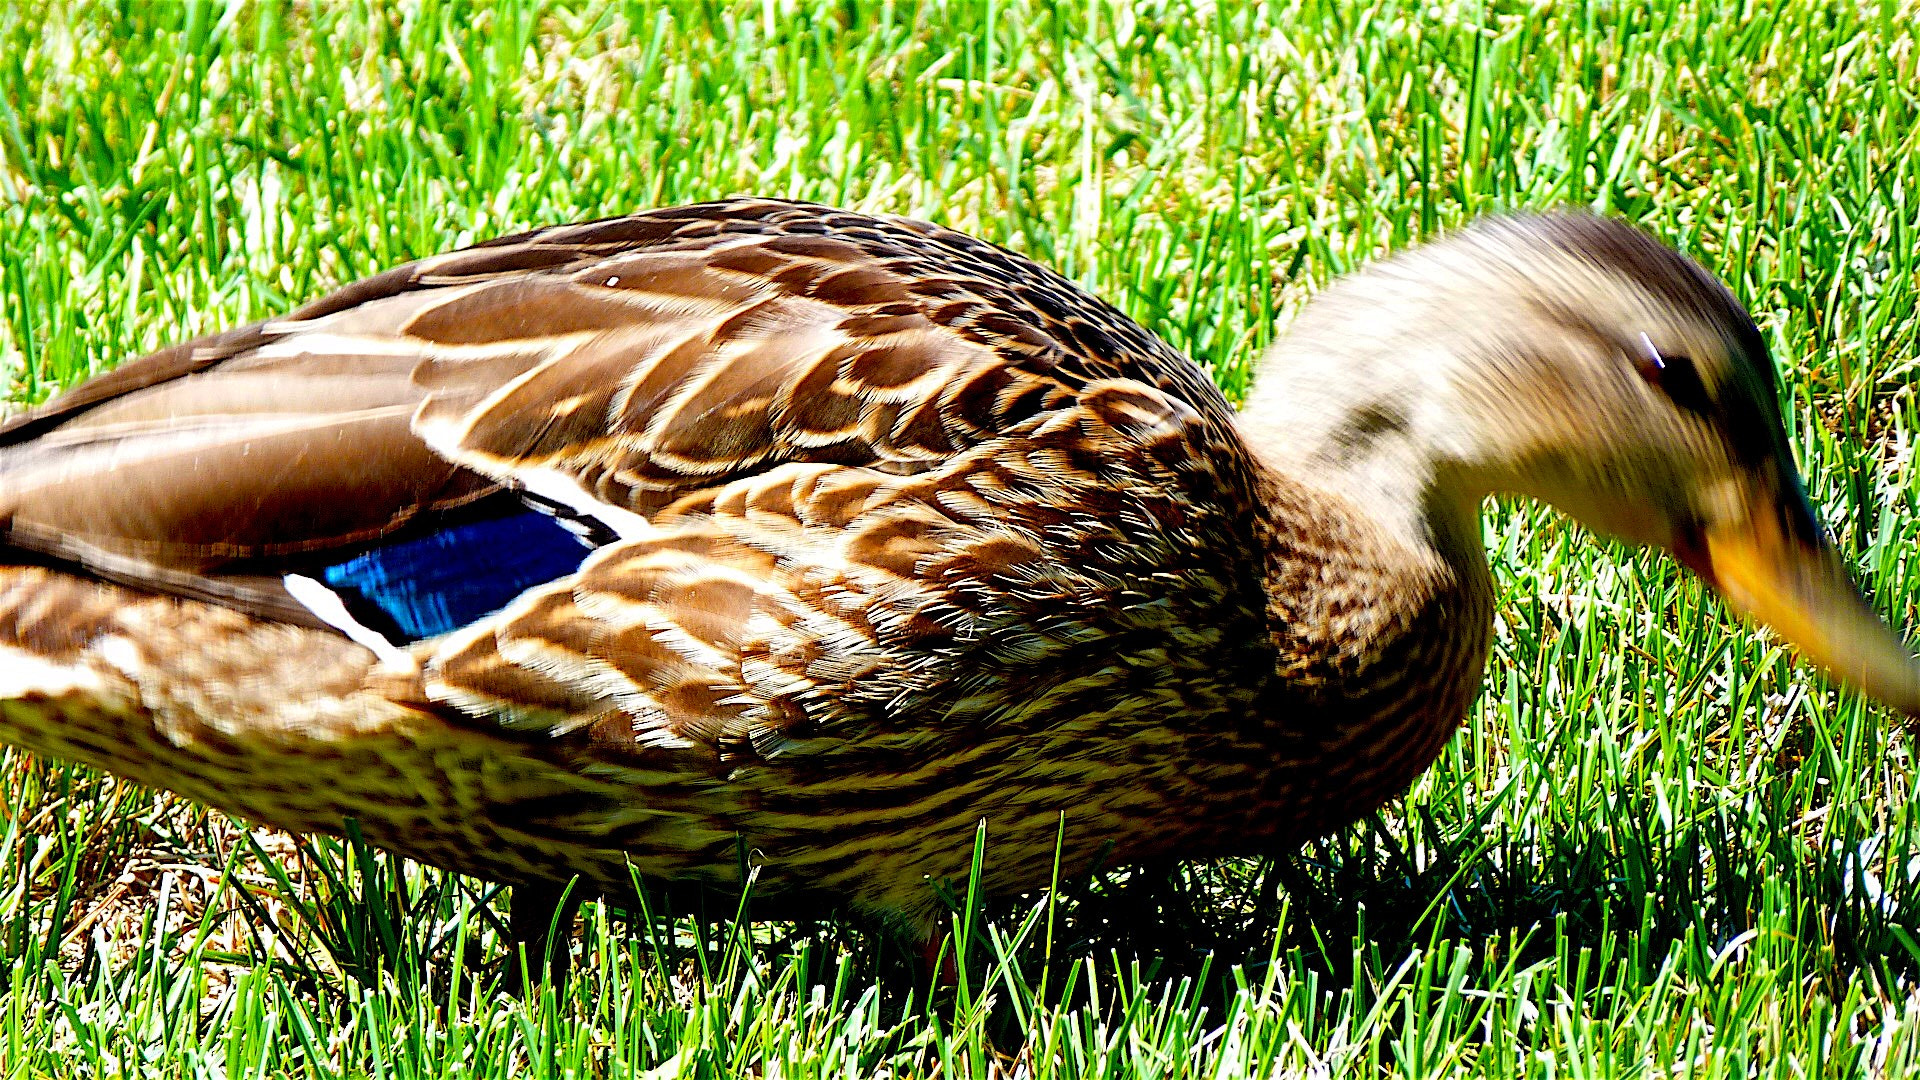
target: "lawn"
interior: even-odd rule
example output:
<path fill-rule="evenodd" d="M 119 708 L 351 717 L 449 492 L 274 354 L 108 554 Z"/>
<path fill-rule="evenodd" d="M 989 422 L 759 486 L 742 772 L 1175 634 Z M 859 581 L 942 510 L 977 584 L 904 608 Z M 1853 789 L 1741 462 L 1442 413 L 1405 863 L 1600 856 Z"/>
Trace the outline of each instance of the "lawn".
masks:
<path fill-rule="evenodd" d="M 530 226 L 738 193 L 776 194 L 932 219 L 1022 250 L 1111 299 L 1241 392 L 1260 353 L 1315 286 L 1381 253 L 1500 209 L 1584 205 L 1641 223 L 1722 274 L 1754 310 L 1782 370 L 1783 409 L 1815 502 L 1883 613 L 1920 627 L 1920 8 L 1911 1 L 1722 6 L 1105 3 L 387 4 L 8 3 L 0 14 L 0 394 L 20 405 L 159 345 L 282 311 L 344 282 L 415 257 Z M 1491 506 L 1485 527 L 1498 589 L 1495 651 L 1472 722 L 1404 800 L 1345 834 L 1271 859 L 1123 872 L 973 911 L 961 985 L 928 990 L 893 944 L 862 926 L 586 909 L 575 977 L 563 995 L 492 993 L 504 907 L 494 889 L 337 841 L 291 840 L 93 772 L 8 751 L 0 761 L 0 1075 L 242 1077 L 1006 1075 L 1088 1076 L 1920 1074 L 1920 852 L 1911 736 L 1891 717 L 1827 686 L 1665 559 L 1616 549 L 1532 504 Z"/>

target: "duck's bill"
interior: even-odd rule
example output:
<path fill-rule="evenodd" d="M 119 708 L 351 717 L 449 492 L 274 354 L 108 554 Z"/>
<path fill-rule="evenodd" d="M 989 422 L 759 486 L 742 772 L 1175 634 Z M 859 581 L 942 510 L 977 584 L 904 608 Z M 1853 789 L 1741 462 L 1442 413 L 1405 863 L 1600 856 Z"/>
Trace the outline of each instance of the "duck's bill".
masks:
<path fill-rule="evenodd" d="M 1681 557 L 1721 593 L 1729 605 L 1741 614 L 1771 628 L 1809 660 L 1845 684 L 1893 708 L 1920 718 L 1920 665 L 1895 631 L 1880 619 L 1853 584 L 1835 551 L 1821 536 L 1802 495 L 1793 490 L 1778 508 L 1768 507 L 1748 519 L 1705 525 Z"/>

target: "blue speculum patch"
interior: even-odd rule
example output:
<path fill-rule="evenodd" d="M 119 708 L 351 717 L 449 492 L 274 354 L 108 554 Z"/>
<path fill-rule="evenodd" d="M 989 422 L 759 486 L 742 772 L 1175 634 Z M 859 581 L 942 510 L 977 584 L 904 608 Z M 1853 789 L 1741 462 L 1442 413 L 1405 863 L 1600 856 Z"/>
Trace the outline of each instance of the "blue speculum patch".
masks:
<path fill-rule="evenodd" d="M 529 510 L 522 513 L 458 525 L 433 534 L 384 546 L 323 570 L 320 578 L 354 608 L 369 606 L 383 614 L 411 641 L 449 633 L 504 607 L 528 589 L 573 573 L 592 551 L 592 545 L 547 515 Z"/>

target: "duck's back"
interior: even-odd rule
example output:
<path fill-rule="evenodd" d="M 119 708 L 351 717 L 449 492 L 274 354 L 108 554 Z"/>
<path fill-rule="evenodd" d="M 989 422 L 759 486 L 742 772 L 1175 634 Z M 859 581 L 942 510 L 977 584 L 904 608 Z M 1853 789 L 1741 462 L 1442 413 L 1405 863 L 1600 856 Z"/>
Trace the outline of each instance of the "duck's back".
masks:
<path fill-rule="evenodd" d="M 1007 883 L 1043 881 L 1061 812 L 1086 826 L 1067 854 L 1084 862 L 1117 837 L 1128 850 L 1202 847 L 1234 817 L 1200 813 L 1227 773 L 1252 775 L 1258 731 L 1190 721 L 1243 713 L 1264 640 L 1250 468 L 1223 399 L 1201 371 L 1113 309 L 1018 255 L 934 226 L 779 202 L 739 200 L 538 231 L 427 260 L 354 284 L 290 316 L 188 344 L 124 366 L 0 430 L 0 520 L 17 565 L 0 569 L 0 644 L 17 670 L 0 734 L 27 746 L 97 762 L 290 828 L 336 828 L 349 815 L 377 842 L 459 868 L 508 877 L 626 878 L 625 860 L 662 879 L 732 881 L 743 842 L 767 861 L 769 884 L 892 909 L 965 862 L 975 821 L 1003 840 Z M 362 790 L 316 778 L 327 754 L 366 757 Z M 75 734 L 88 715 L 105 736 Z"/>

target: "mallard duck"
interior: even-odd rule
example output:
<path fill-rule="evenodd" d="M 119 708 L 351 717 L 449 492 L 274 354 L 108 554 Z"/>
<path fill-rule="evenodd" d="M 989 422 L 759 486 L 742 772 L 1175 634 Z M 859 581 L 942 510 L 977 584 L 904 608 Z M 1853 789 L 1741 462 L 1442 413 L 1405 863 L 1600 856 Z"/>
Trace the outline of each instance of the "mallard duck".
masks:
<path fill-rule="evenodd" d="M 531 935 L 563 881 L 618 898 L 642 883 L 730 892 L 751 873 L 759 913 L 849 909 L 930 935 L 985 826 L 985 889 L 1010 894 L 1103 863 L 1224 855 L 1297 843 L 1353 821 L 1404 791 L 1466 718 L 1489 654 L 1491 595 L 1479 510 L 1490 493 L 1533 495 L 1620 541 L 1663 548 L 1835 676 L 1900 711 L 1920 712 L 1920 668 L 1854 589 L 1806 501 L 1784 437 L 1769 352 L 1748 314 L 1711 274 L 1626 224 L 1577 213 L 1497 218 L 1365 269 L 1322 292 L 1272 352 L 1238 413 L 1200 367 L 1107 304 L 1014 252 L 931 224 L 770 199 L 738 199 L 532 231 L 426 259 L 359 281 L 290 314 L 133 360 L 0 427 L 0 738 L 45 755 L 85 762 L 284 830 L 339 833 L 350 819 L 372 844 L 454 871 L 533 887 L 513 921 Z"/>

